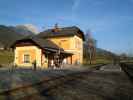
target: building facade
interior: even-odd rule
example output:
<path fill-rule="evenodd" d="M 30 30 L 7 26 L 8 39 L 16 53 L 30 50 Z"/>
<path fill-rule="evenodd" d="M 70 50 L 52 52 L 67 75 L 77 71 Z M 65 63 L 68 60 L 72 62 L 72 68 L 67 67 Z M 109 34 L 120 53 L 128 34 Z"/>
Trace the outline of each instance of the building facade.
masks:
<path fill-rule="evenodd" d="M 12 47 L 14 48 L 15 53 L 14 64 L 18 66 L 28 67 L 33 65 L 33 63 L 36 63 L 36 67 L 37 66 L 41 68 L 47 68 L 53 65 L 56 65 L 57 62 L 61 64 L 61 63 L 68 64 L 82 64 L 83 62 L 83 47 L 84 35 L 82 31 L 77 27 L 71 27 L 59 28 L 56 26 L 55 28 L 44 31 L 38 34 L 36 37 L 28 39 L 22 39 L 15 42 Z"/>

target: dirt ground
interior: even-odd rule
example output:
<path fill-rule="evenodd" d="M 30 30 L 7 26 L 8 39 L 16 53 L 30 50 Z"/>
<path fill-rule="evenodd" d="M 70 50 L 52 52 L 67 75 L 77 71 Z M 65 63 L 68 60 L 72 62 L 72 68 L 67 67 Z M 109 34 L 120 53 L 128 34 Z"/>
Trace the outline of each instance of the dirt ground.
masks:
<path fill-rule="evenodd" d="M 62 85 L 53 89 L 52 89 L 46 93 L 45 94 L 45 90 L 43 94 L 43 95 L 47 96 L 47 99 L 50 100 L 133 100 L 133 86 L 131 82 L 129 80 L 127 76 L 122 72 L 108 72 L 98 71 L 94 71 L 87 74 L 85 75 L 87 76 L 81 76 L 80 78 L 76 78 L 73 80 L 69 81 Z"/>
<path fill-rule="evenodd" d="M 6 88 L 13 86 L 17 86 L 19 84 L 23 84 L 26 82 L 35 82 L 48 77 L 54 77 L 60 75 L 64 75 L 67 73 L 79 72 L 79 74 L 72 76 L 71 80 L 62 81 L 58 82 L 53 81 L 50 83 L 47 84 L 53 84 L 62 83 L 54 86 L 49 89 L 47 89 L 46 85 L 42 85 L 41 87 L 35 88 L 34 87 L 28 91 L 25 90 L 24 93 L 26 94 L 30 92 L 37 91 L 37 94 L 29 96 L 29 97 L 21 99 L 22 100 L 133 100 L 133 84 L 128 77 L 122 70 L 118 71 L 112 71 L 114 70 L 109 71 L 99 70 L 92 70 L 88 71 L 86 70 L 82 70 L 83 73 L 86 73 L 84 74 L 80 74 L 80 70 L 78 69 L 77 71 L 73 69 L 74 70 L 57 70 L 37 71 L 35 72 L 31 70 L 18 70 L 14 72 L 9 73 L 11 72 L 6 73 L 6 71 L 4 71 L 0 72 L 2 75 L 0 78 L 0 79 L 4 79 L 4 76 L 7 84 L 3 83 L 4 84 Z M 7 100 L 7 96 L 2 98 L 6 98 Z M 14 100 L 13 98 L 10 100 Z"/>

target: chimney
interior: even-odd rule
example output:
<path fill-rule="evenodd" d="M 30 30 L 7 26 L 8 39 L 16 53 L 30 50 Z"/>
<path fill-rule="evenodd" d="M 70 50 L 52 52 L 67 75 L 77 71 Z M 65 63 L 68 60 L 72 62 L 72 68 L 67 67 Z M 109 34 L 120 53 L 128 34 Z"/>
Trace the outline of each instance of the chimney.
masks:
<path fill-rule="evenodd" d="M 59 32 L 59 30 L 58 23 L 56 23 L 53 30 L 55 32 Z"/>

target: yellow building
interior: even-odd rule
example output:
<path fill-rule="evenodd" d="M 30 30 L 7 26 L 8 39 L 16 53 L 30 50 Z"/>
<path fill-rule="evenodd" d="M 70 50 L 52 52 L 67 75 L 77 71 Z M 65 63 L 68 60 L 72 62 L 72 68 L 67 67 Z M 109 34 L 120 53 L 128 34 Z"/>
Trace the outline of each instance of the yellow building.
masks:
<path fill-rule="evenodd" d="M 52 65 L 56 65 L 56 62 L 68 64 L 82 64 L 83 60 L 83 45 L 84 35 L 82 31 L 77 27 L 71 27 L 59 28 L 56 26 L 55 28 L 44 31 L 37 35 L 35 39 L 35 37 L 33 38 L 22 39 L 15 42 L 12 47 L 14 48 L 15 54 L 14 62 L 17 66 L 21 66 L 26 67 L 32 66 L 33 63 L 36 62 L 37 67 L 43 68 L 47 68 L 51 66 Z M 57 59 L 58 57 L 59 61 Z"/>

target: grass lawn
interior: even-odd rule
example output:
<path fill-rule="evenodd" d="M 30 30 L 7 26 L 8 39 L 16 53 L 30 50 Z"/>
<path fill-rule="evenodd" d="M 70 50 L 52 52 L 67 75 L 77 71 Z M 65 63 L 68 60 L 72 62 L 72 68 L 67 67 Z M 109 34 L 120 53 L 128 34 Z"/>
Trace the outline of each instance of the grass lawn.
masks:
<path fill-rule="evenodd" d="M 108 64 L 113 62 L 111 60 L 103 59 L 97 59 L 93 61 L 92 62 L 91 66 L 92 65 L 104 64 Z M 90 65 L 90 61 L 85 59 L 84 58 L 83 65 Z"/>
<path fill-rule="evenodd" d="M 14 56 L 13 51 L 10 51 L 0 50 L 0 64 L 8 64 L 13 62 Z"/>

